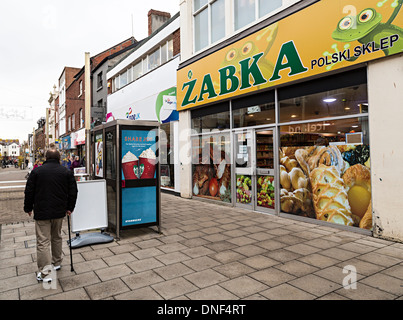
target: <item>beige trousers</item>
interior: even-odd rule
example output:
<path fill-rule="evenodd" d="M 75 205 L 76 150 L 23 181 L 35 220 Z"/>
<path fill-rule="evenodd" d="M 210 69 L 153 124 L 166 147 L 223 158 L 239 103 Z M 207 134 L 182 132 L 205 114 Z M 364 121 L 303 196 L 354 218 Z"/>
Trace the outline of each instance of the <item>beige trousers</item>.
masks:
<path fill-rule="evenodd" d="M 59 266 L 62 261 L 62 235 L 61 233 L 63 218 L 58 219 L 44 220 L 35 220 L 35 226 L 37 242 L 37 259 L 38 271 L 47 274 L 51 271 L 47 269 L 51 267 L 51 263 L 55 266 Z"/>

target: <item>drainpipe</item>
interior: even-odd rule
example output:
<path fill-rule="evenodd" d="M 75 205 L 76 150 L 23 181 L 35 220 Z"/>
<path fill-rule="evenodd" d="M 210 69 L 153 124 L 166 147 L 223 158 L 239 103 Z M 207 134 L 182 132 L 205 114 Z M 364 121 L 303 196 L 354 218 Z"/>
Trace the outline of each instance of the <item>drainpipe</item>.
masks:
<path fill-rule="evenodd" d="M 86 173 L 91 175 L 90 170 L 91 164 L 90 166 L 91 156 L 91 135 L 90 131 L 91 127 L 91 91 L 90 68 L 90 53 L 85 51 L 85 132 L 86 142 L 85 146 L 86 150 L 85 154 L 86 160 Z"/>

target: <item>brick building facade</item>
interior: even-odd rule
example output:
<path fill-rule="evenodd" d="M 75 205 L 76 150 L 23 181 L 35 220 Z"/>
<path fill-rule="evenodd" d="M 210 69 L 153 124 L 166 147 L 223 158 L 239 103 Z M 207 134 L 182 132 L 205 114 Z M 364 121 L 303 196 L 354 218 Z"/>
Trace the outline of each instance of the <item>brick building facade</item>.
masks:
<path fill-rule="evenodd" d="M 70 85 L 66 90 L 66 133 L 70 133 L 77 130 L 83 126 L 84 122 L 80 123 L 80 112 L 82 115 L 82 120 L 84 120 L 85 94 L 84 90 L 85 86 L 85 73 L 83 67 L 74 77 L 74 79 Z"/>

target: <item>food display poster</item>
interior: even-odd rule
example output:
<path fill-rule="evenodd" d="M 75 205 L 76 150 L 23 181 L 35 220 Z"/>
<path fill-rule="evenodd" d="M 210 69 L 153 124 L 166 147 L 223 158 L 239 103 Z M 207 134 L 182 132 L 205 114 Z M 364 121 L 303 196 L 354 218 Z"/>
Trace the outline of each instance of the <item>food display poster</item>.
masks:
<path fill-rule="evenodd" d="M 271 209 L 275 209 L 275 190 L 274 177 L 267 175 L 257 175 L 256 196 L 256 205 L 259 207 Z M 252 184 L 252 175 L 236 175 L 236 202 L 243 204 L 251 204 L 252 202 L 253 189 Z"/>
<path fill-rule="evenodd" d="M 103 177 L 103 162 L 104 164 L 103 155 L 103 137 L 101 132 L 100 134 L 96 134 L 95 139 L 95 175 L 98 177 Z"/>
<path fill-rule="evenodd" d="M 192 143 L 193 152 L 192 193 L 194 196 L 231 203 L 231 171 L 230 156 L 228 152 L 226 152 L 226 143 L 223 144 L 219 143 L 219 139 L 213 137 L 209 137 L 202 140 L 200 146 L 198 140 L 193 140 Z M 229 141 L 229 136 L 225 136 L 225 140 Z"/>
<path fill-rule="evenodd" d="M 147 179 L 151 179 L 156 178 L 156 167 L 157 163 L 156 150 L 156 130 L 122 130 L 122 151 L 121 155 L 122 175 L 122 180 Z"/>
<path fill-rule="evenodd" d="M 280 148 L 280 195 L 281 211 L 288 213 L 347 226 L 351 226 L 372 230 L 371 180 L 370 167 L 370 157 L 369 146 L 364 144 L 360 145 L 347 144 L 343 145 L 286 147 Z"/>
<path fill-rule="evenodd" d="M 403 52 L 403 0 L 322 0 L 292 14 L 258 31 L 179 69 L 177 73 L 177 111 L 205 105 L 222 100 L 291 82 L 386 57 Z"/>

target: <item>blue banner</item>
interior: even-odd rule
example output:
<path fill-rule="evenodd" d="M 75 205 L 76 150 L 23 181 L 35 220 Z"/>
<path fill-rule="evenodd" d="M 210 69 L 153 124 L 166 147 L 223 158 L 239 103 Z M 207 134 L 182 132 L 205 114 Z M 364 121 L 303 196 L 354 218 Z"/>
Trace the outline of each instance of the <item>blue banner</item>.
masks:
<path fill-rule="evenodd" d="M 156 204 L 157 191 L 155 185 L 150 187 L 122 188 L 122 226 L 126 226 L 149 223 L 153 223 L 157 221 L 157 202 Z"/>

